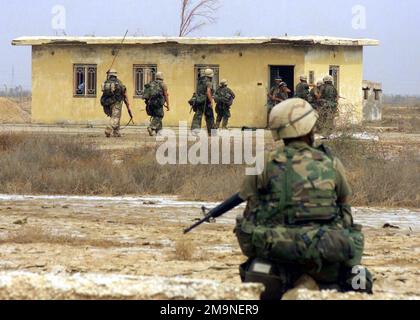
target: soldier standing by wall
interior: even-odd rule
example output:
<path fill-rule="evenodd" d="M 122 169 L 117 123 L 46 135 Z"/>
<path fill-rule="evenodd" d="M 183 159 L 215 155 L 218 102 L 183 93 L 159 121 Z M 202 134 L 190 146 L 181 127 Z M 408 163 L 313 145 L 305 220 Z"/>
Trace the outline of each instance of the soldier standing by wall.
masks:
<path fill-rule="evenodd" d="M 309 90 L 310 92 L 309 86 L 307 82 L 307 76 L 300 76 L 300 83 L 296 86 L 296 90 L 295 95 L 297 97 L 306 100 L 304 101 L 309 101 Z"/>
<path fill-rule="evenodd" d="M 319 81 L 315 84 L 317 85 L 311 88 L 309 95 L 309 101 L 314 109 L 318 111 L 320 111 L 319 110 L 321 106 L 321 92 L 323 84 L 323 81 Z"/>
<path fill-rule="evenodd" d="M 147 129 L 150 136 L 155 136 L 162 130 L 163 126 L 164 110 L 164 106 L 169 113 L 170 110 L 169 97 L 167 85 L 164 81 L 164 76 L 162 72 L 156 72 L 156 79 L 146 86 L 143 97 L 146 102 L 146 108 L 147 114 L 151 116 L 151 123 Z"/>
<path fill-rule="evenodd" d="M 215 94 L 215 100 L 217 104 L 216 107 L 217 118 L 216 125 L 216 129 L 219 129 L 220 125 L 223 119 L 222 128 L 227 130 L 228 121 L 231 116 L 231 112 L 230 110 L 232 105 L 235 98 L 235 94 L 228 86 L 228 81 L 224 78 Z"/>
<path fill-rule="evenodd" d="M 321 123 L 324 122 L 323 117 L 322 106 L 321 93 L 324 82 L 322 81 L 318 81 L 315 86 L 311 89 L 309 96 L 309 101 L 314 109 L 318 111 L 319 117 L 318 122 L 317 120 L 316 128 L 317 132 L 321 132 L 322 128 Z"/>
<path fill-rule="evenodd" d="M 290 98 L 291 91 L 288 87 L 286 82 L 282 82 L 280 86 L 280 92 L 278 96 L 279 100 L 280 103 Z"/>
<path fill-rule="evenodd" d="M 275 83 L 271 88 L 268 94 L 268 114 L 270 113 L 273 107 L 277 104 L 281 102 L 281 98 L 279 96 L 281 92 L 281 85 L 283 82 L 282 78 L 281 77 L 277 77 L 275 80 Z"/>
<path fill-rule="evenodd" d="M 192 124 L 192 133 L 196 135 L 201 129 L 202 119 L 205 115 L 207 130 L 210 136 L 215 126 L 213 106 L 214 105 L 213 94 L 213 85 L 212 81 L 214 76 L 214 73 L 212 69 L 206 69 L 203 77 L 201 77 L 198 83 L 196 95 L 196 105 L 194 108 L 195 112 Z"/>
<path fill-rule="evenodd" d="M 112 69 L 107 72 L 107 80 L 104 82 L 102 90 L 103 91 L 103 95 L 101 99 L 101 103 L 104 107 L 104 111 L 110 118 L 110 123 L 107 127 L 105 131 L 106 137 L 121 137 L 120 130 L 120 124 L 122 112 L 122 106 L 124 101 L 127 108 L 129 114 L 132 119 L 132 115 L 129 102 L 128 100 L 126 87 L 124 85 L 117 77 L 118 73 L 113 69 Z"/>
<path fill-rule="evenodd" d="M 324 84 L 321 90 L 321 99 L 322 103 L 320 124 L 329 134 L 334 128 L 334 121 L 338 111 L 338 104 L 339 96 L 337 90 L 332 82 L 334 81 L 332 76 L 326 76 L 324 79 Z"/>

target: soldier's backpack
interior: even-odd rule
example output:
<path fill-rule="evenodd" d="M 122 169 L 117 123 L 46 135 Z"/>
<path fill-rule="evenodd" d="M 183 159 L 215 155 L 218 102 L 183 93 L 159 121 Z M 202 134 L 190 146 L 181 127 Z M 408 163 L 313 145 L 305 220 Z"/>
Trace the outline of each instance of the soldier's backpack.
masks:
<path fill-rule="evenodd" d="M 152 81 L 152 82 L 146 85 L 143 94 L 143 99 L 153 103 L 154 102 L 161 102 L 164 98 L 162 85 L 157 81 Z"/>
<path fill-rule="evenodd" d="M 232 106 L 234 98 L 234 97 L 230 91 L 226 88 L 221 88 L 221 89 L 217 91 L 215 95 L 215 99 L 216 103 L 221 104 L 222 104 L 227 107 L 228 107 Z"/>
<path fill-rule="evenodd" d="M 309 147 L 298 151 L 294 149 L 286 147 L 284 152 L 280 151 L 272 155 L 272 160 L 267 166 L 267 176 L 271 178 L 266 191 L 262 190 L 259 196 L 259 205 L 249 213 L 252 219 L 242 219 L 237 223 L 236 232 L 241 247 L 245 255 L 251 258 L 256 257 L 269 259 L 280 263 L 301 264 L 315 264 L 319 270 L 324 263 L 342 263 L 349 266 L 360 264 L 364 243 L 363 233 L 352 222 L 342 225 L 336 222 L 343 221 L 344 212 L 336 206 L 335 181 L 335 171 L 332 159 L 326 153 Z"/>
<path fill-rule="evenodd" d="M 332 225 L 310 225 L 294 226 L 280 225 L 274 226 L 258 225 L 246 219 L 239 218 L 235 230 L 239 243 L 243 253 L 250 258 L 264 258 L 282 264 L 289 264 L 312 265 L 318 272 L 326 264 L 339 263 L 349 267 L 360 265 L 364 248 L 364 237 L 361 231 L 361 226 L 355 225 L 348 228 L 343 228 Z"/>
<path fill-rule="evenodd" d="M 123 100 L 123 88 L 118 81 L 114 80 L 108 80 L 103 83 L 102 87 L 102 91 L 103 93 L 100 100 L 105 114 L 109 117 L 113 116 L 112 115 L 112 105 Z"/>

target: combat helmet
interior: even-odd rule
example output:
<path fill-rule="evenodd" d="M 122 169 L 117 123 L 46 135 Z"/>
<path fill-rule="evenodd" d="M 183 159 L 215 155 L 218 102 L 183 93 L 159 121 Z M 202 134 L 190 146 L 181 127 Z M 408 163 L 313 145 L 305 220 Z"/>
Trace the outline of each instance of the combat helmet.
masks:
<path fill-rule="evenodd" d="M 332 82 L 334 81 L 332 76 L 328 75 L 326 76 L 325 76 L 323 80 L 325 82 L 323 83 Z"/>
<path fill-rule="evenodd" d="M 308 79 L 308 77 L 304 75 L 302 75 L 301 77 L 300 75 L 300 80 L 303 81 L 307 81 Z"/>
<path fill-rule="evenodd" d="M 107 73 L 108 77 L 115 76 L 119 75 L 118 74 L 118 73 L 115 69 L 111 69 L 107 71 Z"/>
<path fill-rule="evenodd" d="M 204 75 L 207 77 L 212 78 L 214 77 L 214 71 L 211 69 L 209 68 L 204 71 Z"/>
<path fill-rule="evenodd" d="M 310 133 L 315 126 L 318 119 L 318 114 L 307 101 L 299 98 L 293 98 L 282 102 L 274 107 L 270 113 L 269 126 L 272 132 L 273 137 L 275 141 L 286 139 L 302 137 Z"/>
<path fill-rule="evenodd" d="M 157 72 L 156 75 L 156 79 L 159 80 L 164 80 L 164 76 L 163 72 Z"/>
<path fill-rule="evenodd" d="M 222 79 L 220 83 L 222 85 L 226 85 L 227 86 L 228 85 L 228 81 L 226 79 Z"/>
<path fill-rule="evenodd" d="M 318 87 L 323 85 L 325 83 L 321 80 L 317 81 L 316 85 L 318 86 Z"/>

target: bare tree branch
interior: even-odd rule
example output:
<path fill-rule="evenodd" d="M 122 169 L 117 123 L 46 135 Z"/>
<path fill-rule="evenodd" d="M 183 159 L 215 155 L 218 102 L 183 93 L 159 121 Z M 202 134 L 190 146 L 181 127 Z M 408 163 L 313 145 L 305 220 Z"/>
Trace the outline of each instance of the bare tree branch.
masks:
<path fill-rule="evenodd" d="M 219 7 L 219 0 L 182 0 L 181 15 L 181 21 L 179 31 L 179 37 L 184 37 L 193 32 L 205 26 L 205 25 L 214 23 L 218 20 L 215 15 Z"/>

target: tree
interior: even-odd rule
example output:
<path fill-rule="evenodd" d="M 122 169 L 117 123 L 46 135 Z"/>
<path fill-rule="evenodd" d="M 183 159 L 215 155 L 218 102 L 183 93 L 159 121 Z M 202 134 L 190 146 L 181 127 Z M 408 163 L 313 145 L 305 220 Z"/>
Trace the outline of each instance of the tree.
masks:
<path fill-rule="evenodd" d="M 179 33 L 179 37 L 184 37 L 208 24 L 214 23 L 217 19 L 215 15 L 217 10 L 219 9 L 219 0 L 182 0 L 181 15 L 181 20 Z"/>

